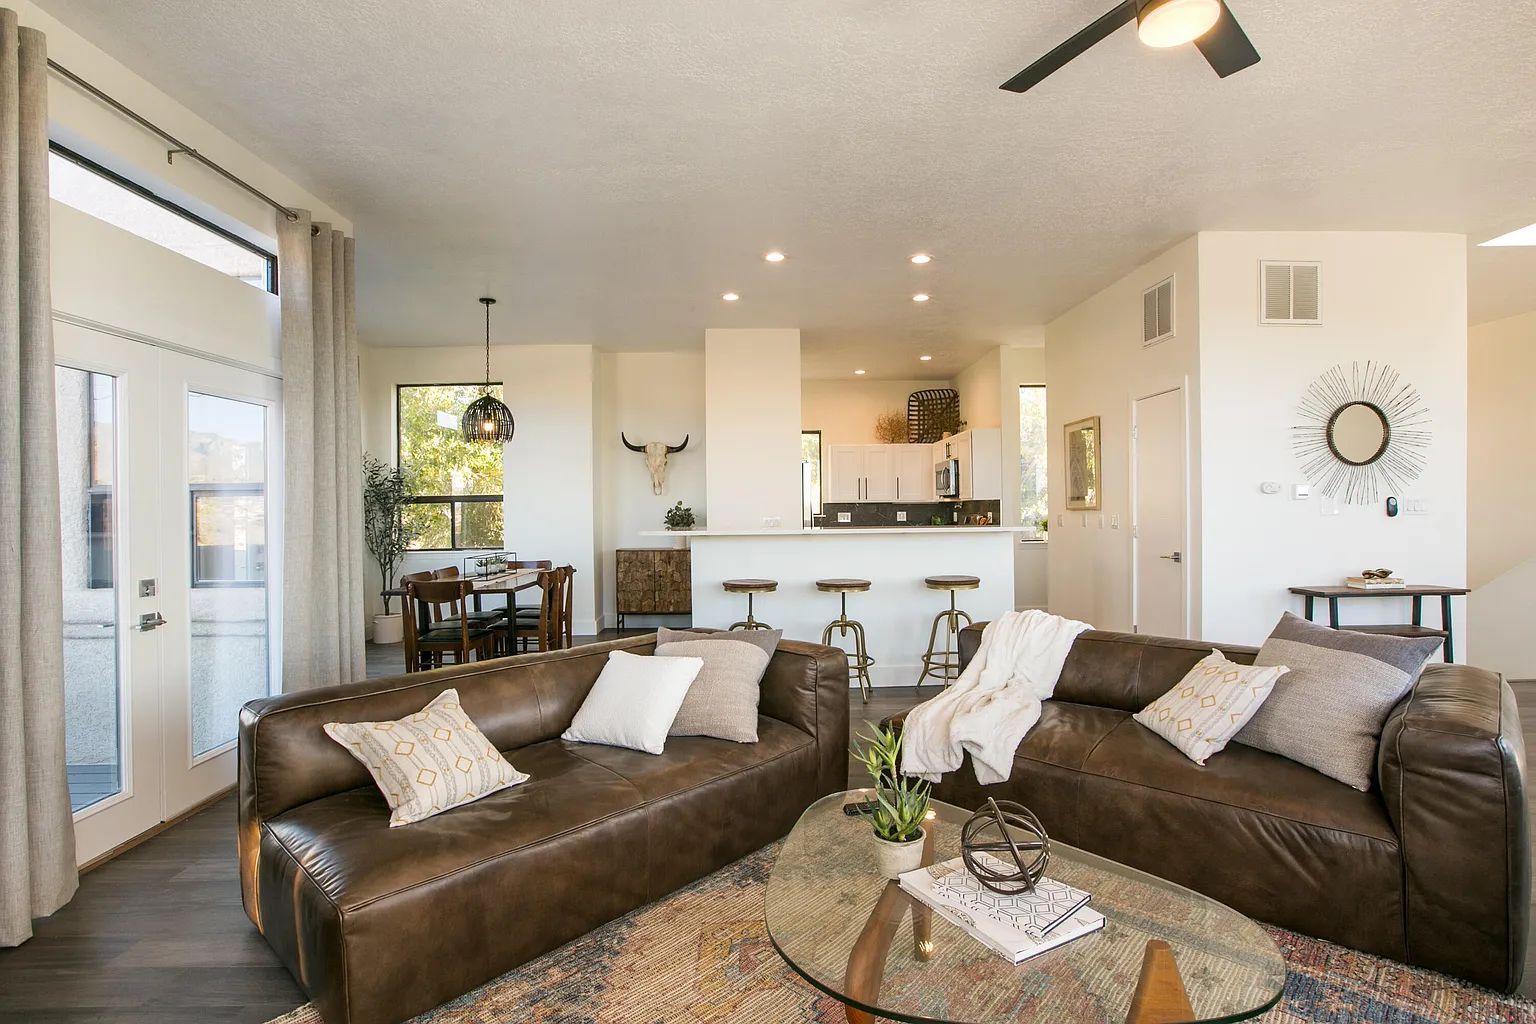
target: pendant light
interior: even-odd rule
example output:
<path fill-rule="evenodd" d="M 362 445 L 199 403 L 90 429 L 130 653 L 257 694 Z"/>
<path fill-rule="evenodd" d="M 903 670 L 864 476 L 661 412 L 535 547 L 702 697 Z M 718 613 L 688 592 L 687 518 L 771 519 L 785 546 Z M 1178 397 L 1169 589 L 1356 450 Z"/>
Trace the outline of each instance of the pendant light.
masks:
<path fill-rule="evenodd" d="M 513 439 L 515 428 L 514 418 L 508 407 L 491 394 L 490 367 L 490 308 L 497 300 L 489 297 L 484 297 L 479 300 L 485 307 L 485 382 L 482 395 L 468 406 L 461 420 L 461 433 L 466 441 L 503 444 Z"/>

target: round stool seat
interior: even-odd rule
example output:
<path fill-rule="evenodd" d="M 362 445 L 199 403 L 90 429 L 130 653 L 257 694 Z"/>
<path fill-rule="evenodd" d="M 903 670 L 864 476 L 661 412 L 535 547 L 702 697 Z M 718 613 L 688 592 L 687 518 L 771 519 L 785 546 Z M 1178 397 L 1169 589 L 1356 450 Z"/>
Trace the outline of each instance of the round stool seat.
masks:
<path fill-rule="evenodd" d="M 776 592 L 778 584 L 776 580 L 748 578 L 743 579 L 733 579 L 724 581 L 722 585 L 725 592 L 738 593 Z"/>
<path fill-rule="evenodd" d="M 820 592 L 837 593 L 851 593 L 864 592 L 870 590 L 872 585 L 870 581 L 856 578 L 830 578 L 816 581 L 815 586 Z"/>
<path fill-rule="evenodd" d="M 979 588 L 981 582 L 979 577 L 964 575 L 937 575 L 925 577 L 925 584 L 929 589 L 954 591 L 975 589 Z"/>

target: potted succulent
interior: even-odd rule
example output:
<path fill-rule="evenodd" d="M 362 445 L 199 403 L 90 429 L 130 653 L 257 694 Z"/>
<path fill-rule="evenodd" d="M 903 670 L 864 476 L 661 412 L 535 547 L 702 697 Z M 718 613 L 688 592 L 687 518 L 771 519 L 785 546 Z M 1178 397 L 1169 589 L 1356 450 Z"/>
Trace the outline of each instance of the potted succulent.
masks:
<path fill-rule="evenodd" d="M 392 589 L 396 570 L 419 530 L 403 515 L 411 489 L 401 471 L 370 455 L 364 455 L 364 535 L 365 545 L 379 567 L 383 592 Z M 373 642 L 381 644 L 400 643 L 403 638 L 403 621 L 399 613 L 390 613 L 391 595 L 383 593 L 384 612 L 373 617 Z"/>
<path fill-rule="evenodd" d="M 871 732 L 863 749 L 854 748 L 854 756 L 863 762 L 873 781 L 876 805 L 870 816 L 875 838 L 877 864 L 882 877 L 896 880 L 902 873 L 922 866 L 923 849 L 926 836 L 925 825 L 929 818 L 930 787 L 928 782 L 901 774 L 899 766 L 902 734 L 892 727 L 880 727 Z"/>
<path fill-rule="evenodd" d="M 666 528 L 670 530 L 690 530 L 695 526 L 696 520 L 692 509 L 683 505 L 679 500 L 673 507 L 667 510 L 664 517 Z"/>

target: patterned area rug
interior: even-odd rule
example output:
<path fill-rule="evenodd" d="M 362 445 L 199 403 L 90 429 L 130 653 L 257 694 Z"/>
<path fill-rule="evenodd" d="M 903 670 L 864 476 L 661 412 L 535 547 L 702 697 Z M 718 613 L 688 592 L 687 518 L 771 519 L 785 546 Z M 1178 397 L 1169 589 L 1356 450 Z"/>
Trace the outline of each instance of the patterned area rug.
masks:
<path fill-rule="evenodd" d="M 640 909 L 418 1018 L 417 1024 L 649 1024 L 681 1022 L 729 1022 L 733 1024 L 846 1024 L 842 1004 L 810 987 L 786 966 L 768 939 L 763 924 L 764 889 L 779 846 L 772 845 L 663 900 Z M 1289 968 L 1284 996 L 1261 1021 L 1280 1024 L 1536 1024 L 1536 1004 L 1510 999 L 1433 973 L 1271 927 Z M 268 1024 L 324 1024 L 319 1014 L 308 1004 Z"/>

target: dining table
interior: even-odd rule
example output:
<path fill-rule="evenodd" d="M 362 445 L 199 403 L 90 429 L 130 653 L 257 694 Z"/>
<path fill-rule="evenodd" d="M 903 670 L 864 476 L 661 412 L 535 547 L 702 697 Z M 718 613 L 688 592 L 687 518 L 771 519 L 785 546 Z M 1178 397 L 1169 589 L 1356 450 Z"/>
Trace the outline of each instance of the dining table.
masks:
<path fill-rule="evenodd" d="M 471 597 L 475 611 L 482 611 L 482 598 L 487 595 L 505 595 L 510 607 L 514 593 L 538 586 L 540 573 L 548 570 L 530 567 L 504 570 L 484 575 L 465 575 L 458 578 L 472 584 L 473 589 Z M 406 598 L 405 588 L 397 587 L 381 591 L 381 596 Z M 418 608 L 418 622 L 423 630 L 431 624 L 425 619 L 425 608 Z"/>

